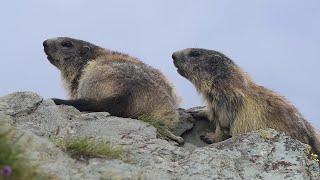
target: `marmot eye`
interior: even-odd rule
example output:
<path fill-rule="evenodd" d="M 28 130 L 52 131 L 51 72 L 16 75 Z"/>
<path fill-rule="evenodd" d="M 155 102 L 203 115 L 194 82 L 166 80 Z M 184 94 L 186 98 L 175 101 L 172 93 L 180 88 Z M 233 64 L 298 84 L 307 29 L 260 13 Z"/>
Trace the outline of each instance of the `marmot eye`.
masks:
<path fill-rule="evenodd" d="M 199 57 L 200 56 L 200 52 L 196 51 L 191 51 L 189 54 L 190 57 Z"/>
<path fill-rule="evenodd" d="M 62 42 L 61 43 L 62 48 L 63 47 L 67 47 L 68 48 L 73 47 L 73 44 L 69 41 L 64 41 Z"/>

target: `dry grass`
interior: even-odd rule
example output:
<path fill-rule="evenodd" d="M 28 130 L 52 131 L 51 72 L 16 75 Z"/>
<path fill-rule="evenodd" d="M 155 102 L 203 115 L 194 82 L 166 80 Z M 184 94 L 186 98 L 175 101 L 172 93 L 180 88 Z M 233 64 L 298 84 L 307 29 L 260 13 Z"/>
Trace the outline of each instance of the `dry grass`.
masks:
<path fill-rule="evenodd" d="M 59 139 L 55 140 L 55 144 L 62 149 L 70 154 L 71 157 L 81 160 L 82 159 L 86 159 L 96 157 L 115 159 L 121 159 L 122 157 L 123 152 L 121 148 L 119 147 L 113 147 L 106 141 L 96 141 L 96 140 L 84 137 L 75 137 L 73 138 L 69 138 Z"/>

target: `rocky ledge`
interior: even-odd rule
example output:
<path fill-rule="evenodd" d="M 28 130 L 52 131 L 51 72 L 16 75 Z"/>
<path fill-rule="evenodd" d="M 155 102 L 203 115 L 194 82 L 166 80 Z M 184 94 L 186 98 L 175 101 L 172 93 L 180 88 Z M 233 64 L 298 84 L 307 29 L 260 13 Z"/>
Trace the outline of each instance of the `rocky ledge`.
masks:
<path fill-rule="evenodd" d="M 226 141 L 206 146 L 197 139 L 199 131 L 209 127 L 204 122 L 198 121 L 193 117 L 200 117 L 201 109 L 180 110 L 183 116 L 181 123 L 176 133 L 186 138 L 185 146 L 179 146 L 175 143 L 158 138 L 156 128 L 144 122 L 133 119 L 115 117 L 106 112 L 90 113 L 82 113 L 72 107 L 66 106 L 56 106 L 51 100 L 43 98 L 33 92 L 16 92 L 0 98 L 0 117 L 1 133 L 9 128 L 13 137 L 20 137 L 15 142 L 23 149 L 23 153 L 36 168 L 35 172 L 46 175 L 52 179 L 193 179 L 319 179 L 320 172 L 318 163 L 310 158 L 310 150 L 309 146 L 271 129 L 262 130 L 231 138 Z M 77 153 L 75 149 L 63 140 L 74 138 L 86 141 L 107 143 L 109 148 L 108 153 L 99 155 L 99 153 L 87 154 L 83 151 Z"/>

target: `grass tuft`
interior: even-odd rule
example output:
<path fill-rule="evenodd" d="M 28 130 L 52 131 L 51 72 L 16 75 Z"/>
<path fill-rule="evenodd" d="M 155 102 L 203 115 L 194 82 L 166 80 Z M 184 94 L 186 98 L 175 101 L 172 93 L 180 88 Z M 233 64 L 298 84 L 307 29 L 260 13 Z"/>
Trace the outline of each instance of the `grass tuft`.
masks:
<path fill-rule="evenodd" d="M 310 159 L 315 161 L 319 163 L 318 155 L 314 153 L 311 153 L 310 155 Z"/>
<path fill-rule="evenodd" d="M 163 139 L 170 140 L 170 134 L 168 134 L 168 128 L 162 123 L 160 119 L 157 119 L 152 117 L 144 116 L 140 116 L 138 119 L 151 125 L 155 127 L 157 131 L 157 135 L 161 138 Z"/>
<path fill-rule="evenodd" d="M 146 116 L 140 116 L 138 119 L 151 125 L 155 127 L 157 131 L 157 136 L 162 139 L 164 139 L 170 141 L 175 141 L 179 144 L 183 144 L 184 142 L 183 138 L 180 137 L 175 135 L 171 132 L 169 128 L 162 123 L 161 119 L 157 118 L 150 117 Z"/>
<path fill-rule="evenodd" d="M 72 138 L 67 138 L 59 139 L 55 140 L 55 144 L 71 155 L 71 157 L 81 160 L 82 159 L 86 159 L 90 158 L 99 157 L 114 159 L 121 159 L 123 151 L 120 147 L 111 147 L 109 143 L 106 141 L 96 141 L 96 140 L 85 137 L 76 137 Z"/>

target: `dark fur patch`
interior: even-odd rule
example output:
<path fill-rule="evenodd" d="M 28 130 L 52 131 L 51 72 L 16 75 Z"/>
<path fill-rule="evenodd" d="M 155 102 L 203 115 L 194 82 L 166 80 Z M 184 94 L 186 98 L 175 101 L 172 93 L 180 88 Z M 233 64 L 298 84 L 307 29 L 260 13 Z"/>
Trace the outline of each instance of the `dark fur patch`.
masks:
<path fill-rule="evenodd" d="M 129 106 L 129 103 L 131 96 L 130 92 L 119 96 L 107 98 L 100 100 L 89 100 L 85 99 L 67 100 L 58 99 L 54 98 L 52 99 L 55 103 L 57 105 L 67 105 L 75 107 L 77 109 L 82 112 L 82 111 L 95 112 L 109 112 L 111 115 L 123 117 L 128 117 L 127 110 Z"/>

